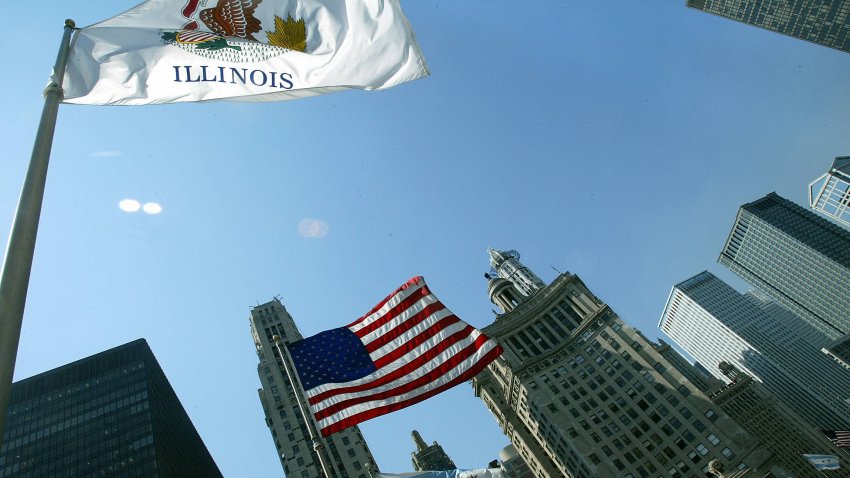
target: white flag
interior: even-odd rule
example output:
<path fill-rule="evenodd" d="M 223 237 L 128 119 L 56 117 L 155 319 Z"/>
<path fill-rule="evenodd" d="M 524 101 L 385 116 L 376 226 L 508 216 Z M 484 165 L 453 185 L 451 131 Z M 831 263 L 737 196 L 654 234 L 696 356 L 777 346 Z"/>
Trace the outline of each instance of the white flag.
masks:
<path fill-rule="evenodd" d="M 409 24 L 403 14 L 397 0 L 148 0 L 122 14 L 78 31 L 74 38 L 63 84 L 65 103 L 105 105 L 133 105 L 216 100 L 275 101 L 299 98 L 352 88 L 372 90 L 387 88 L 428 75 L 428 69 Z"/>
<path fill-rule="evenodd" d="M 840 463 L 838 457 L 834 455 L 812 454 L 803 454 L 804 457 L 814 466 L 819 470 L 836 470 L 840 469 Z"/>

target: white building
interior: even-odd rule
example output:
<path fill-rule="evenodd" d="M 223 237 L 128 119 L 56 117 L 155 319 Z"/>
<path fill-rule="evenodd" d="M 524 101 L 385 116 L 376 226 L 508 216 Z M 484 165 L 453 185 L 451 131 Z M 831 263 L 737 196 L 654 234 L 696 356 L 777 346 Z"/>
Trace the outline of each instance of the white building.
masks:
<path fill-rule="evenodd" d="M 774 308 L 753 295 L 742 295 L 709 272 L 703 272 L 673 287 L 659 323 L 661 329 L 718 378 L 729 382 L 719 369 L 720 362 L 728 362 L 763 383 L 765 388 L 812 425 L 822 429 L 845 429 L 850 423 L 850 373 L 820 351 L 821 343 L 814 344 L 806 339 L 820 335 L 800 333 L 799 328 L 801 321 L 786 321 L 784 317 L 777 318 L 767 313 Z M 796 324 L 793 328 L 783 323 Z"/>

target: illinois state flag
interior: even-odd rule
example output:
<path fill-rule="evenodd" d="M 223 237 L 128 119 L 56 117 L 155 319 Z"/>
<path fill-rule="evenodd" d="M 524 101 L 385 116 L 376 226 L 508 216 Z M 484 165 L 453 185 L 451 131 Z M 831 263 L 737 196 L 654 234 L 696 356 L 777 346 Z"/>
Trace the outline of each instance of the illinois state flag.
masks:
<path fill-rule="evenodd" d="M 396 0 L 148 0 L 120 15 L 80 30 L 74 36 L 64 81 L 65 103 L 105 105 L 134 105 L 214 100 L 275 101 L 305 97 L 349 88 L 382 89 L 429 75 L 428 70 L 411 28 Z"/>
<path fill-rule="evenodd" d="M 382 301 L 365 315 L 347 326 L 330 330 L 290 344 L 288 348 L 309 404 L 322 434 L 326 436 L 366 420 L 412 405 L 472 378 L 500 355 L 501 348 L 481 332 L 457 318 L 430 292 L 422 277 L 415 277 Z"/>

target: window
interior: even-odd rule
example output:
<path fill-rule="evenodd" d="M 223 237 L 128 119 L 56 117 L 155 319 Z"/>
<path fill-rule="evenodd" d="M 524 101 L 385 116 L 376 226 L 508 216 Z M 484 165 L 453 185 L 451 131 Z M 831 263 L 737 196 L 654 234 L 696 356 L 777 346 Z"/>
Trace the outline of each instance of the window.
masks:
<path fill-rule="evenodd" d="M 723 449 L 721 453 L 728 459 L 734 458 L 735 454 L 732 450 L 727 447 Z"/>
<path fill-rule="evenodd" d="M 711 421 L 713 422 L 717 419 L 717 415 L 716 414 L 713 410 L 710 409 L 706 411 L 704 415 Z"/>
<path fill-rule="evenodd" d="M 703 456 L 707 454 L 709 450 L 701 443 L 696 446 L 696 450 Z"/>
<path fill-rule="evenodd" d="M 697 420 L 696 419 L 693 423 L 694 427 L 700 432 L 704 431 L 706 428 L 706 427 L 701 421 Z"/>
<path fill-rule="evenodd" d="M 716 446 L 717 445 L 721 442 L 720 441 L 714 434 L 710 434 L 707 438 L 712 444 Z"/>

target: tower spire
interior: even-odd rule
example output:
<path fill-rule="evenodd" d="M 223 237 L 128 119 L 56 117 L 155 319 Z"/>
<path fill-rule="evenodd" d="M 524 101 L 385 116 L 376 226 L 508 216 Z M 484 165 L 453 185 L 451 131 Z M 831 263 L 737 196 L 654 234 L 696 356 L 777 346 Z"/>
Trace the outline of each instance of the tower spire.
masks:
<path fill-rule="evenodd" d="M 502 251 L 491 247 L 488 251 L 491 266 L 493 270 L 493 274 L 509 281 L 525 296 L 530 297 L 538 290 L 545 287 L 545 283 L 533 272 L 520 261 L 520 254 L 515 250 Z"/>
<path fill-rule="evenodd" d="M 413 430 L 411 434 L 417 449 L 417 452 L 420 452 L 427 448 L 427 445 L 422 438 L 420 434 L 417 430 Z"/>

